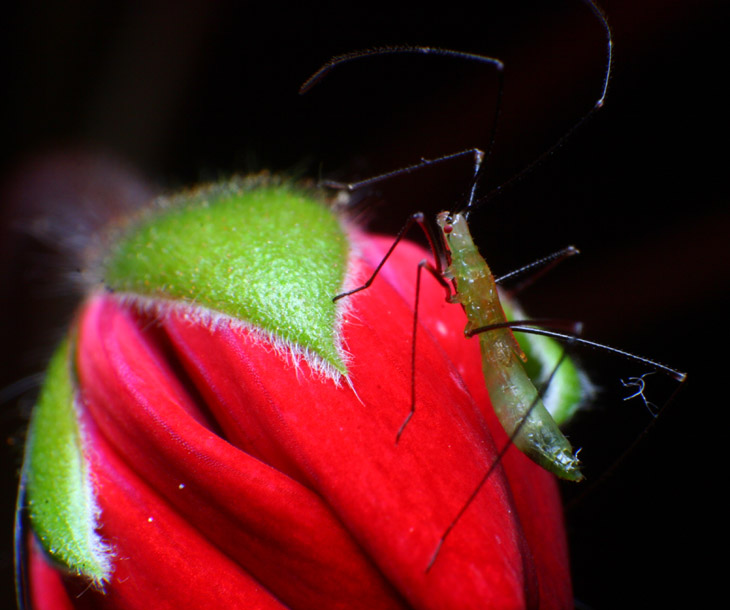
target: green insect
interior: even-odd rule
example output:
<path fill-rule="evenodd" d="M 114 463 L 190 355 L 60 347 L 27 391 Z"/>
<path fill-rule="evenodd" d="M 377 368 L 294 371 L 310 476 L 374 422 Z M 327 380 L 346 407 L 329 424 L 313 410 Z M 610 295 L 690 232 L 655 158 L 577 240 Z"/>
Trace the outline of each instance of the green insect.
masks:
<path fill-rule="evenodd" d="M 494 69 L 498 82 L 498 95 L 488 148 L 484 151 L 473 148 L 427 160 L 354 183 L 324 182 L 325 186 L 352 192 L 395 177 L 458 158 L 471 158 L 473 163 L 473 178 L 467 201 L 458 213 L 441 213 L 437 220 L 440 236 L 421 213 L 413 214 L 399 233 L 390 249 L 366 283 L 357 288 L 336 296 L 334 300 L 349 296 L 369 287 L 396 246 L 413 224 L 419 224 L 425 231 L 435 256 L 436 266 L 423 265 L 448 290 L 450 302 L 462 304 L 469 322 L 465 335 L 479 334 L 485 380 L 497 417 L 514 444 L 540 466 L 562 478 L 575 481 L 583 479 L 578 461 L 569 443 L 543 403 L 542 398 L 523 366 L 526 356 L 512 333 L 499 298 L 495 280 L 485 261 L 479 254 L 467 227 L 468 214 L 485 201 L 477 196 L 485 161 L 491 151 L 501 110 L 504 65 L 499 59 L 455 50 L 427 47 L 395 46 L 352 52 L 332 58 L 311 76 L 300 88 L 300 93 L 305 93 L 329 75 L 332 70 L 356 60 L 385 55 L 408 54 L 439 56 L 484 64 Z M 612 41 L 610 29 L 603 13 L 591 0 L 584 0 L 604 28 L 607 37 L 606 68 L 602 89 L 592 111 L 601 107 L 605 98 L 612 62 Z M 415 366 L 418 293 L 417 289 L 413 336 L 411 410 L 396 435 L 397 443 L 416 410 L 416 375 Z M 559 147 L 572 132 L 587 119 L 587 114 L 538 159 L 514 178 L 524 175 L 539 161 Z M 569 248 L 548 258 L 543 263 L 578 252 Z M 531 328 L 521 328 L 525 333 L 550 334 Z M 561 333 L 553 333 L 556 338 L 573 339 Z"/>
<path fill-rule="evenodd" d="M 450 301 L 461 304 L 469 320 L 464 334 L 489 326 L 493 329 L 479 333 L 483 374 L 492 405 L 501 424 L 516 446 L 540 466 L 562 478 L 577 481 L 583 478 L 579 468 L 579 462 L 567 440 L 548 411 L 523 365 L 526 357 L 511 330 L 501 304 L 492 272 L 474 244 L 464 214 L 443 212 L 436 217 L 451 264 L 443 271 L 443 277 L 453 280 L 456 290 Z M 505 325 L 499 329 L 494 326 Z"/>
<path fill-rule="evenodd" d="M 669 375 L 680 383 L 684 382 L 686 374 L 648 359 L 579 337 L 579 324 L 569 333 L 552 330 L 555 322 L 531 320 L 509 321 L 497 290 L 497 282 L 475 245 L 468 227 L 468 214 L 491 198 L 477 196 L 485 159 L 489 158 L 494 141 L 501 107 L 504 64 L 496 58 L 439 48 L 399 46 L 358 51 L 334 57 L 310 77 L 299 90 L 304 94 L 337 67 L 358 59 L 391 54 L 414 54 L 437 55 L 485 64 L 495 71 L 499 84 L 495 114 L 487 149 L 472 148 L 427 160 L 353 183 L 324 181 L 325 186 L 352 192 L 404 174 L 409 174 L 440 163 L 463 157 L 473 159 L 473 177 L 466 203 L 454 212 L 441 212 L 436 219 L 438 231 L 427 222 L 423 213 L 417 212 L 410 217 L 371 276 L 362 286 L 335 296 L 334 300 L 350 296 L 369 287 L 397 245 L 414 224 L 418 224 L 425 232 L 434 254 L 435 266 L 425 261 L 420 264 L 416 285 L 411 363 L 412 367 L 411 409 L 396 435 L 397 444 L 416 412 L 417 373 L 416 369 L 418 304 L 422 268 L 426 269 L 448 292 L 448 300 L 463 306 L 468 322 L 465 332 L 466 337 L 479 336 L 485 382 L 496 416 L 510 438 L 441 537 L 427 569 L 432 566 L 445 540 L 513 444 L 541 467 L 563 479 L 578 481 L 583 479 L 577 455 L 544 404 L 543 390 L 556 375 L 565 355 L 546 367 L 552 370 L 539 391 L 525 368 L 526 358 L 512 331 L 556 339 L 571 345 L 583 345 L 603 350 L 632 360 Z M 520 179 L 564 143 L 594 112 L 603 107 L 612 68 L 613 41 L 610 27 L 603 12 L 593 0 L 583 0 L 603 28 L 606 38 L 606 61 L 602 87 L 593 107 L 546 151 L 496 191 Z M 548 266 L 577 252 L 576 248 L 569 247 L 521 269 L 527 271 L 542 266 Z M 640 395 L 645 402 L 643 376 L 631 378 L 629 385 L 640 389 L 632 397 Z M 550 347 L 553 352 L 562 351 L 553 340 Z"/>

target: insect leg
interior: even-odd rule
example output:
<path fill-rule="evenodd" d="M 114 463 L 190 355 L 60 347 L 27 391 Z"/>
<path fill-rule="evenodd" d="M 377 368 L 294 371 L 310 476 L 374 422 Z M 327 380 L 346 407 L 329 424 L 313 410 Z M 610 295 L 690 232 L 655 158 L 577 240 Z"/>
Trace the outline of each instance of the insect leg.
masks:
<path fill-rule="evenodd" d="M 356 182 L 350 183 L 328 180 L 321 181 L 320 185 L 325 187 L 352 192 L 356 191 L 364 187 L 370 186 L 395 177 L 411 173 L 433 165 L 466 156 L 474 156 L 474 171 L 470 193 L 469 201 L 473 200 L 475 195 L 477 182 L 476 179 L 479 173 L 485 154 L 481 149 L 476 148 L 472 148 L 431 159 L 422 159 L 417 163 Z"/>
<path fill-rule="evenodd" d="M 444 262 L 440 253 L 436 246 L 437 241 L 435 239 L 429 224 L 426 221 L 423 212 L 416 212 L 409 217 L 405 224 L 399 232 L 391 246 L 366 282 L 360 286 L 337 295 L 331 299 L 335 302 L 345 297 L 352 295 L 370 287 L 375 278 L 402 239 L 414 224 L 418 224 L 423 230 L 425 234 L 436 259 L 437 268 L 440 269 L 444 267 Z"/>
<path fill-rule="evenodd" d="M 560 263 L 572 256 L 580 254 L 580 251 L 576 247 L 571 245 L 547 256 L 541 258 L 520 268 L 510 272 L 502 276 L 495 278 L 495 283 L 499 284 L 514 277 L 528 273 L 530 274 L 527 278 L 514 287 L 510 289 L 510 294 L 517 294 L 534 283 L 544 275 L 549 272 Z"/>
<path fill-rule="evenodd" d="M 645 357 L 639 356 L 623 350 L 568 334 L 558 332 L 542 328 L 518 324 L 511 322 L 507 324 L 512 330 L 550 337 L 555 339 L 572 342 L 592 348 L 606 351 L 623 357 L 627 359 L 643 363 L 657 370 L 668 374 L 681 384 L 686 380 L 687 374 Z M 468 332 L 469 336 L 492 329 L 495 326 L 488 326 L 472 329 Z M 533 321 L 522 321 L 522 324 L 533 324 Z"/>
<path fill-rule="evenodd" d="M 424 259 L 419 264 L 417 269 L 412 332 L 411 359 L 411 403 L 409 413 L 396 434 L 396 445 L 409 422 L 415 412 L 416 396 L 416 364 L 418 317 L 420 300 L 421 276 L 424 268 L 444 287 L 446 294 L 446 300 L 449 301 L 452 295 L 451 285 L 444 279 L 442 271 L 445 267 L 444 254 L 436 248 L 436 241 L 431 233 L 430 226 L 426 222 L 423 213 L 419 212 L 412 215 L 400 231 L 391 246 L 366 282 L 357 288 L 335 296 L 333 301 L 349 296 L 369 287 L 392 253 L 408 231 L 415 224 L 421 226 L 429 242 L 436 261 L 436 266 Z"/>
<path fill-rule="evenodd" d="M 528 175 L 565 144 L 581 126 L 585 123 L 599 110 L 603 107 L 607 94 L 609 83 L 613 69 L 613 34 L 604 11 L 592 0 L 582 0 L 588 7 L 599 22 L 604 31 L 606 42 L 605 65 L 603 80 L 599 96 L 592 107 L 546 150 L 510 178 L 464 208 L 462 212 L 468 218 L 470 212 L 484 202 L 489 201 L 508 189 Z"/>
<path fill-rule="evenodd" d="M 418 315 L 420 299 L 421 280 L 422 272 L 424 268 L 445 288 L 447 294 L 446 301 L 450 300 L 452 293 L 450 284 L 445 280 L 441 271 L 423 259 L 418 265 L 416 282 L 415 299 L 412 332 L 411 361 L 411 407 L 409 413 L 397 432 L 396 439 L 396 444 L 398 443 L 407 425 L 415 413 L 416 403 L 416 366 Z"/>
<path fill-rule="evenodd" d="M 440 538 L 426 568 L 425 573 L 429 572 L 435 562 L 446 539 L 478 495 L 484 485 L 489 479 L 495 470 L 501 463 L 508 450 L 514 443 L 516 438 L 521 432 L 528 420 L 531 413 L 541 401 L 543 396 L 553 377 L 559 368 L 566 356 L 566 351 L 564 350 L 560 359 L 543 385 L 539 388 L 536 396 L 525 415 L 510 435 L 507 441 L 489 467 L 457 514 L 448 526 Z"/>

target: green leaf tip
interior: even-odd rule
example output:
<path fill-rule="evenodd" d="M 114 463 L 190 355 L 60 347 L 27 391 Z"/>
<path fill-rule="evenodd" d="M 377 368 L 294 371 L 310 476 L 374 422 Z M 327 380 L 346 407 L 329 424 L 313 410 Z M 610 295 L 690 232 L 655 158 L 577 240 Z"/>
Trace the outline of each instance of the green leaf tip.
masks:
<path fill-rule="evenodd" d="M 99 589 L 110 578 L 112 553 L 96 531 L 100 514 L 85 456 L 83 434 L 79 424 L 71 374 L 70 349 L 67 340 L 58 348 L 51 361 L 33 414 L 29 430 L 25 461 L 27 504 L 33 530 L 46 552 L 56 561 L 72 572 L 90 578 Z"/>
<path fill-rule="evenodd" d="M 595 397 L 596 388 L 572 358 L 566 356 L 553 376 L 543 398 L 543 403 L 557 424 L 561 426 L 570 421 L 577 411 Z M 527 361 L 523 366 L 537 388 L 547 382 L 563 355 L 565 347 L 555 340 L 548 337 L 521 332 L 515 332 L 516 339 L 527 356 Z M 505 314 L 509 320 L 523 320 L 529 318 L 515 302 L 502 294 L 500 298 Z"/>
<path fill-rule="evenodd" d="M 336 375 L 347 374 L 338 333 L 338 310 L 331 298 L 341 291 L 349 254 L 349 243 L 337 217 L 310 191 L 264 176 L 253 176 L 207 186 L 159 201 L 158 209 L 130 230 L 118 241 L 105 265 L 104 280 L 109 289 L 141 298 L 181 302 L 218 312 L 254 327 L 276 341 L 295 347 L 295 351 L 318 356 L 324 363 L 318 370 L 331 370 Z"/>

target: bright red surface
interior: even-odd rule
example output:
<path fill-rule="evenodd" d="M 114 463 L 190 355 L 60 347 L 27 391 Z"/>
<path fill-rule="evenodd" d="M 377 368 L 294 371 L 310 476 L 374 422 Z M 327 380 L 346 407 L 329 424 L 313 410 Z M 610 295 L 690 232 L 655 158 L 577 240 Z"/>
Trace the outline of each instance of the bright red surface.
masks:
<path fill-rule="evenodd" d="M 110 294 L 92 297 L 79 316 L 77 362 L 84 426 L 102 514 L 101 533 L 116 549 L 115 571 L 104 595 L 90 590 L 75 598 L 82 585 L 66 582 L 73 607 L 126 608 L 505 608 L 567 608 L 573 605 L 560 501 L 553 478 L 512 448 L 448 537 L 431 571 L 425 571 L 437 542 L 486 471 L 506 439 L 490 409 L 481 371 L 478 341 L 463 338 L 464 317 L 459 307 L 445 303 L 443 288 L 424 276 L 417 355 L 417 411 L 397 446 L 394 437 L 410 408 L 413 289 L 417 264 L 425 252 L 404 243 L 370 288 L 352 297 L 344 329 L 352 386 L 314 379 L 303 360 L 297 368 L 243 330 L 221 325 L 214 330 L 188 320 L 184 312 L 144 315 Z M 363 258 L 378 262 L 390 241 L 362 238 Z M 36 595 L 48 580 L 38 577 L 31 575 Z M 52 602 L 36 604 L 39 609 L 68 607 Z"/>

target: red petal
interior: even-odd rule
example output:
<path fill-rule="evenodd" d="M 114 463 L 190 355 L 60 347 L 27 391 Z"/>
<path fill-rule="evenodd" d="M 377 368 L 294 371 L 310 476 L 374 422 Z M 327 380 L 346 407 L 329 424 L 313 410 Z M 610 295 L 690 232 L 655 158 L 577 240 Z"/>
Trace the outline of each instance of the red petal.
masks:
<path fill-rule="evenodd" d="M 334 606 L 360 599 L 363 607 L 392 607 L 393 592 L 363 555 L 347 533 L 317 495 L 285 475 L 234 447 L 204 425 L 195 404 L 154 342 L 144 335 L 135 316 L 112 299 L 97 299 L 86 309 L 80 334 L 79 375 L 88 409 L 104 435 L 137 473 L 184 519 L 218 548 L 222 580 L 227 578 L 225 570 L 229 557 L 285 603 L 294 606 Z M 128 524 L 125 511 L 110 517 L 102 500 L 104 533 L 112 540 L 146 524 L 146 516 L 130 515 L 135 524 Z M 180 587 L 178 571 L 163 561 L 153 563 L 154 580 Z M 201 557 L 185 552 L 195 570 L 203 562 L 216 568 L 215 557 Z M 129 500 L 117 499 L 122 506 L 137 503 L 133 496 L 139 480 L 124 486 Z M 127 588 L 129 580 L 120 580 L 115 574 L 113 588 Z M 148 544 L 145 536 L 132 536 L 135 543 Z M 108 465 L 98 464 L 102 481 Z M 98 493 L 103 499 L 108 490 L 102 486 Z M 207 585 L 218 587 L 218 578 Z M 165 540 L 150 542 L 154 548 Z"/>
<path fill-rule="evenodd" d="M 45 555 L 33 535 L 29 535 L 27 543 L 29 555 L 28 564 L 31 603 L 34 609 L 72 610 L 74 607 L 64 585 L 62 576 L 52 563 Z"/>
<path fill-rule="evenodd" d="M 512 449 L 451 532 L 430 572 L 425 571 L 436 544 L 497 455 L 489 429 L 501 443 L 507 442 L 487 403 L 477 341 L 464 340 L 461 308 L 445 303 L 443 288 L 424 277 L 417 356 L 417 411 L 397 447 L 394 437 L 410 408 L 412 293 L 417 262 L 424 252 L 404 244 L 370 289 L 350 298 L 353 310 L 345 325 L 346 346 L 353 355 L 349 376 L 354 389 L 313 378 L 305 361 L 296 368 L 244 330 L 224 325 L 212 330 L 191 320 L 183 310 L 155 318 L 137 313 L 111 295 L 91 300 L 81 318 L 77 365 L 84 400 L 91 418 L 85 427 L 94 447 L 91 456 L 102 508 L 103 535 L 117 548 L 116 570 L 103 603 L 111 607 L 214 607 L 225 598 L 224 606 L 357 607 L 479 608 L 566 607 L 572 603 L 560 504 L 553 479 Z M 385 244 L 374 240 L 363 242 L 364 257 L 378 262 Z"/>

